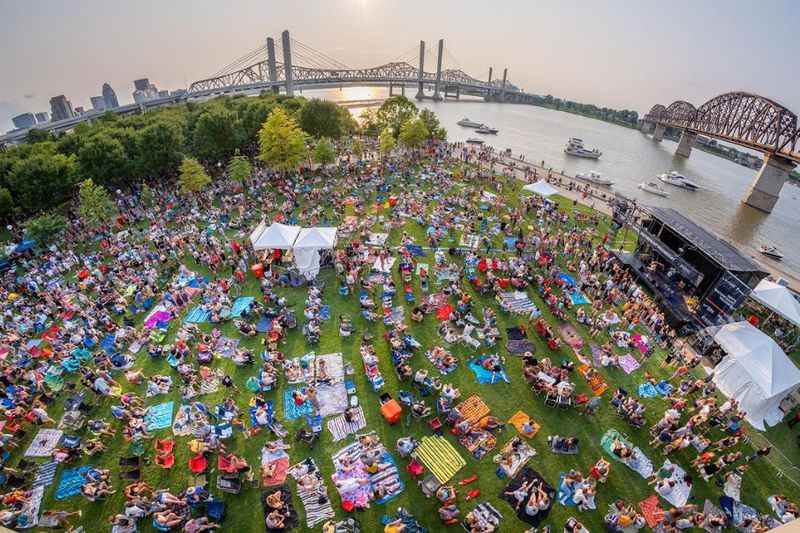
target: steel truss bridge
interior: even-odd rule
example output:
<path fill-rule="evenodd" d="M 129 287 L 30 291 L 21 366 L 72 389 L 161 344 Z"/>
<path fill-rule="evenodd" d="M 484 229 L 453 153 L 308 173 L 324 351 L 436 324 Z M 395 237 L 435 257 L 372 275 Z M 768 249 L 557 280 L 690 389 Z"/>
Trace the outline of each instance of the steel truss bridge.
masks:
<path fill-rule="evenodd" d="M 413 59 L 396 60 L 377 66 L 366 68 L 352 68 L 290 37 L 289 32 L 284 30 L 278 43 L 271 37 L 266 39 L 266 46 L 257 48 L 209 78 L 197 81 L 190 85 L 188 92 L 189 98 L 196 98 L 265 90 L 282 91 L 291 95 L 296 90 L 351 86 L 388 86 L 391 93 L 396 86 L 404 93 L 406 87 L 417 87 L 417 99 L 430 97 L 435 100 L 458 98 L 462 95 L 478 96 L 487 100 L 517 103 L 531 103 L 534 96 L 523 92 L 507 80 L 507 69 L 504 70 L 502 80 L 492 80 L 492 68 L 486 81 L 474 78 L 459 68 L 443 68 L 444 41 L 439 39 L 434 71 L 425 71 L 426 50 L 425 41 L 420 41 L 418 63 L 413 65 Z M 425 95 L 426 90 L 432 90 L 432 96 Z M 446 52 L 453 62 L 457 63 L 451 54 Z"/>
<path fill-rule="evenodd" d="M 653 134 L 655 141 L 661 141 L 667 127 L 683 130 L 675 153 L 688 158 L 698 134 L 765 153 L 765 161 L 744 202 L 763 211 L 770 212 L 777 201 L 780 190 L 790 171 L 800 162 L 800 126 L 797 115 L 782 105 L 768 98 L 747 92 L 731 92 L 714 97 L 698 107 L 681 99 L 667 106 L 654 105 L 642 120 L 642 129 Z"/>

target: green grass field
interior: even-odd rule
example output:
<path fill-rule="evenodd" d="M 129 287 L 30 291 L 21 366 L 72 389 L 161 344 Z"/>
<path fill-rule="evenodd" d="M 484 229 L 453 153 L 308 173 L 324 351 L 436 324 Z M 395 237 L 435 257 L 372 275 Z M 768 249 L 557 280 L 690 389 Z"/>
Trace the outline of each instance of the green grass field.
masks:
<path fill-rule="evenodd" d="M 659 351 L 640 369 L 628 376 L 620 369 L 600 370 L 610 386 L 598 416 L 588 419 L 571 410 L 557 410 L 545 406 L 543 398 L 534 396 L 521 375 L 522 360 L 507 356 L 507 370 L 511 384 L 478 385 L 465 362 L 477 352 L 460 345 L 449 348 L 461 358 L 458 370 L 442 379 L 459 387 L 463 398 L 478 393 L 490 407 L 493 415 L 505 420 L 518 410 L 524 410 L 543 426 L 531 443 L 539 453 L 528 465 L 540 472 L 551 485 L 557 486 L 560 473 L 576 468 L 585 473 L 602 456 L 600 437 L 608 428 L 615 428 L 627 435 L 659 466 L 663 460 L 661 453 L 648 447 L 647 427 L 637 431 L 617 416 L 606 400 L 616 385 L 635 392 L 646 371 L 660 378 L 672 372 L 658 367 L 663 354 Z M 325 284 L 325 300 L 331 307 L 331 319 L 324 323 L 320 344 L 308 347 L 298 327 L 289 333 L 280 348 L 289 358 L 314 350 L 317 354 L 340 352 L 356 369 L 354 377 L 360 402 L 365 408 L 369 430 L 375 430 L 389 450 L 394 450 L 395 440 L 404 435 L 424 436 L 431 433 L 425 422 L 413 420 L 390 426 L 379 416 L 377 395 L 366 380 L 358 350 L 360 334 L 370 331 L 381 360 L 381 370 L 386 382 L 384 389 L 396 396 L 398 389 L 410 390 L 411 384 L 398 382 L 382 334 L 386 331 L 382 322 L 369 323 L 360 318 L 358 296 L 340 297 L 334 273 L 328 268 L 319 277 Z M 609 482 L 599 486 L 598 510 L 580 513 L 574 508 L 555 504 L 547 522 L 559 530 L 569 516 L 576 516 L 593 532 L 604 531 L 603 520 L 607 505 L 618 498 L 634 504 L 654 493 L 643 478 L 620 463 L 613 462 Z M 480 481 L 458 491 L 462 516 L 482 501 L 489 500 L 504 516 L 502 531 L 522 531 L 528 526 L 516 518 L 511 507 L 497 497 L 508 481 L 497 478 L 491 453 L 479 461 L 472 458 L 449 432 L 447 436 L 468 463 L 453 480 L 457 481 L 476 473 Z M 402 495 L 385 506 L 377 505 L 355 515 L 366 531 L 380 531 L 383 514 L 392 514 L 399 505 L 407 508 L 432 532 L 445 529 L 438 520 L 436 501 L 425 499 L 415 481 L 403 472 L 406 488 Z M 766 496 L 781 492 L 795 501 L 800 500 L 800 489 L 788 479 L 779 479 L 777 469 L 763 459 L 756 462 L 744 478 L 743 502 L 767 512 Z M 228 505 L 222 531 L 262 531 L 264 518 L 259 500 L 261 488 L 245 488 L 240 495 L 218 494 L 214 486 L 216 471 L 211 469 L 209 485 Z M 89 531 L 108 531 L 107 517 L 124 509 L 122 491 L 99 503 L 88 503 L 79 496 L 59 503 L 52 498 L 59 476 L 48 489 L 42 509 L 83 509 L 82 525 Z M 293 464 L 311 455 L 322 470 L 339 519 L 346 516 L 330 480 L 333 469 L 330 456 L 350 441 L 332 442 L 326 429 L 313 450 L 292 440 L 291 459 Z M 188 438 L 178 438 L 175 468 L 166 471 L 148 463 L 142 478 L 155 487 L 169 487 L 175 494 L 190 485 Z M 414 368 L 428 368 L 432 376 L 440 375 L 424 356 L 424 350 L 444 343 L 436 331 L 438 320 L 429 314 L 420 325 L 409 320 L 411 334 L 424 345 L 410 361 Z M 246 458 L 256 470 L 259 465 L 259 451 L 265 441 L 274 438 L 263 432 L 248 440 L 239 431 L 227 444 L 228 449 Z M 214 364 L 232 376 L 240 389 L 235 399 L 245 413 L 251 394 L 243 387 L 246 379 L 257 372 L 257 366 L 238 368 L 226 359 L 216 358 Z M 548 449 L 546 439 L 549 434 L 574 435 L 581 440 L 581 453 L 573 456 L 554 455 Z M 119 430 L 106 452 L 90 462 L 117 472 L 117 458 L 126 454 L 128 446 Z M 787 465 L 800 461 L 791 432 L 783 425 L 766 434 L 788 454 Z M 691 501 L 701 506 L 706 498 L 716 501 L 721 491 L 696 476 Z M 148 374 L 175 374 L 164 360 L 151 360 L 143 348 L 136 363 Z M 296 312 L 301 326 L 306 289 L 279 289 Z M 423 244 L 424 228 L 409 220 L 402 228 L 391 231 L 389 245 L 397 245 L 403 230 Z M 537 355 L 550 357 L 556 364 L 562 360 L 576 360 L 568 348 L 553 353 L 536 337 Z M 346 313 L 353 317 L 356 333 L 347 339 L 339 337 L 336 316 Z M 663 414 L 666 403 L 661 399 L 646 399 L 648 426 Z M 266 396 L 274 400 L 279 418 L 283 416 L 282 395 L 285 385 L 284 381 Z M 523 321 L 498 309 L 500 332 Z M 503 191 L 511 206 L 518 202 L 519 184 L 509 182 Z M 259 297 L 257 282 L 250 275 L 240 294 Z M 148 405 L 169 400 L 181 403 L 176 385 L 170 395 L 148 399 Z M 498 450 L 517 433 L 510 425 L 498 435 Z M 689 472 L 694 453 L 678 453 L 672 456 Z M 498 307 L 494 301 L 473 293 L 477 315 L 483 305 Z M 534 289 L 527 290 L 552 324 L 556 323 Z M 111 400 L 98 403 L 91 416 L 108 416 Z M 462 500 L 466 490 L 479 487 L 482 495 L 469 503 Z M 223 400 L 222 392 L 197 398 L 212 406 Z M 577 393 L 592 394 L 583 379 L 576 374 Z M 62 392 L 51 415 L 58 420 L 66 393 Z M 242 339 L 242 344 L 260 353 L 259 339 Z M 292 435 L 305 423 L 297 421 L 284 424 Z M 301 530 L 306 530 L 302 506 L 295 496 L 295 506 L 301 517 Z M 607 231 L 608 223 L 604 218 L 598 228 L 598 240 Z M 220 327 L 227 336 L 237 336 L 230 323 Z M 144 386 L 132 387 L 126 383 L 124 388 L 144 395 Z M 415 293 L 418 301 L 424 296 L 415 277 Z M 142 531 L 152 531 L 149 520 L 140 522 Z M 172 337 L 180 324 L 174 319 L 169 330 Z M 581 335 L 588 339 L 588 331 L 573 321 Z M 201 267 L 187 260 L 188 267 L 205 274 Z M 560 201 L 562 208 L 571 212 L 572 202 Z M 169 429 L 155 433 L 162 438 L 173 435 Z M 503 338 L 495 348 L 505 355 Z M 35 428 L 18 449 L 24 450 Z M 213 326 L 204 323 L 200 328 L 209 332 Z M 395 268 L 395 283 L 403 287 Z M 122 489 L 122 482 L 115 478 L 115 488 Z M 412 306 L 404 302 L 407 317 Z M 424 261 L 434 263 L 431 252 Z M 711 432 L 710 437 L 719 439 L 719 433 Z M 489 349 L 481 348 L 477 353 L 489 353 Z M 403 299 L 397 295 L 395 306 Z M 292 478 L 286 481 L 294 489 Z M 606 342 L 603 337 L 592 342 Z"/>

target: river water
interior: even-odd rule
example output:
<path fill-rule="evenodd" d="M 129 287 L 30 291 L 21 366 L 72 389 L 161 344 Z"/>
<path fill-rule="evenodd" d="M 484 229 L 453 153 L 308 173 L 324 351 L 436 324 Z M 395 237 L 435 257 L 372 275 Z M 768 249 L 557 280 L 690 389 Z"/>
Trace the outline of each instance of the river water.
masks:
<path fill-rule="evenodd" d="M 740 245 L 742 250 L 764 264 L 800 278 L 800 187 L 787 182 L 773 211 L 769 216 L 741 203 L 757 171 L 694 148 L 689 159 L 674 155 L 677 144 L 668 140 L 658 143 L 636 130 L 568 113 L 531 106 L 450 100 L 446 102 L 426 101 L 420 105 L 436 112 L 451 141 L 463 141 L 470 137 L 479 137 L 474 131 L 455 124 L 464 117 L 499 129 L 499 134 L 480 137 L 498 149 L 510 148 L 515 155 L 523 154 L 528 161 L 563 171 L 569 175 L 594 169 L 614 181 L 613 189 L 638 200 L 640 204 L 675 208 L 728 241 Z M 700 185 L 704 189 L 693 192 L 662 184 L 670 194 L 670 198 L 663 198 L 638 189 L 637 184 L 674 169 Z M 319 95 L 334 100 L 354 100 L 385 97 L 388 91 L 378 88 L 346 88 L 341 90 L 319 91 Z M 597 148 L 604 153 L 599 160 L 589 160 L 568 156 L 562 151 L 569 137 L 581 137 L 588 148 Z M 757 248 L 764 243 L 777 245 L 786 256 L 780 264 L 756 253 Z M 413 96 L 413 91 L 407 90 L 407 96 Z M 359 115 L 359 108 L 352 112 Z"/>

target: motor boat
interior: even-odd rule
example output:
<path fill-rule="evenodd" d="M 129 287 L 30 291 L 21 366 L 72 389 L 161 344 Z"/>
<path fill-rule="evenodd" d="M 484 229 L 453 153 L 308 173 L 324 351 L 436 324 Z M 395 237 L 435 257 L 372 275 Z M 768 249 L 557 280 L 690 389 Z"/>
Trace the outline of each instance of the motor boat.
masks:
<path fill-rule="evenodd" d="M 476 129 L 476 133 L 483 134 L 497 134 L 499 130 L 490 127 L 485 125 L 481 125 L 480 127 Z"/>
<path fill-rule="evenodd" d="M 669 193 L 668 193 L 655 181 L 649 181 L 638 184 L 638 188 L 647 192 L 663 197 L 669 197 Z"/>
<path fill-rule="evenodd" d="M 779 261 L 783 259 L 783 255 L 778 249 L 778 248 L 772 245 L 763 245 L 759 249 L 760 253 L 770 258 Z"/>
<path fill-rule="evenodd" d="M 564 150 L 566 154 L 589 159 L 598 159 L 603 154 L 596 148 L 590 150 L 585 147 L 582 139 L 576 138 L 570 138 L 567 145 Z"/>
<path fill-rule="evenodd" d="M 463 127 L 474 128 L 479 128 L 483 127 L 483 124 L 472 121 L 466 117 L 457 122 L 457 124 Z"/>
<path fill-rule="evenodd" d="M 484 142 L 482 139 L 474 138 L 468 138 L 465 143 L 480 145 L 484 144 Z"/>
<path fill-rule="evenodd" d="M 587 173 L 580 173 L 576 174 L 576 178 L 598 185 L 603 186 L 611 187 L 614 182 L 603 176 L 599 173 L 595 171 L 590 171 Z"/>
<path fill-rule="evenodd" d="M 700 186 L 675 171 L 672 171 L 667 174 L 662 174 L 658 176 L 658 179 L 664 183 L 677 187 L 692 191 L 697 191 L 700 187 Z"/>

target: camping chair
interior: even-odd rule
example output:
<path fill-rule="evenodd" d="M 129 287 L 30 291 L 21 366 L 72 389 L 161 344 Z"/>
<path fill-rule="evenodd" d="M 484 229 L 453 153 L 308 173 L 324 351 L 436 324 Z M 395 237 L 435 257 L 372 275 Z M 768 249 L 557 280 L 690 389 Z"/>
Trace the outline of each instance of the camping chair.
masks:
<path fill-rule="evenodd" d="M 154 441 L 154 446 L 155 450 L 158 455 L 167 455 L 172 454 L 174 447 L 175 441 L 170 439 L 158 439 Z"/>
<path fill-rule="evenodd" d="M 213 498 L 207 501 L 206 508 L 206 513 L 209 519 L 213 521 L 217 522 L 221 521 L 224 517 L 225 513 L 225 505 L 224 501 Z"/>
<path fill-rule="evenodd" d="M 236 474 L 222 474 L 217 477 L 216 485 L 218 490 L 232 494 L 240 494 L 242 487 L 241 476 L 237 472 Z"/>
<path fill-rule="evenodd" d="M 208 465 L 208 461 L 203 454 L 197 454 L 189 459 L 188 465 L 190 470 L 195 476 L 199 476 L 205 473 Z"/>
<path fill-rule="evenodd" d="M 318 414 L 316 415 L 310 415 L 310 414 L 306 416 L 307 422 L 311 429 L 311 431 L 317 434 L 321 433 L 323 428 L 322 425 L 322 416 Z"/>
<path fill-rule="evenodd" d="M 424 471 L 424 467 L 416 458 L 412 458 L 408 465 L 406 467 L 407 472 L 411 475 L 412 478 L 415 478 L 421 475 Z"/>
<path fill-rule="evenodd" d="M 156 455 L 155 460 L 156 465 L 163 469 L 171 469 L 174 465 L 175 457 L 172 453 L 168 455 Z"/>

